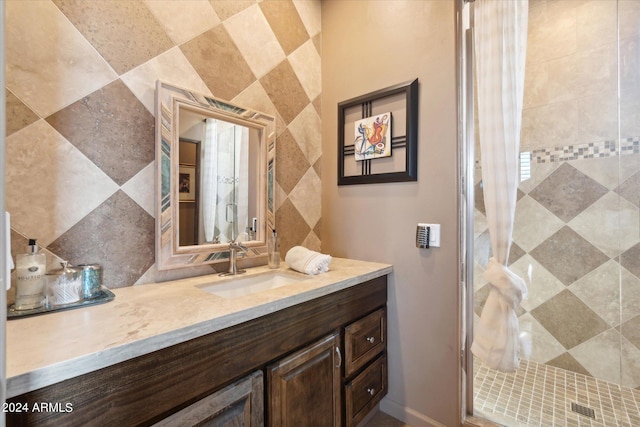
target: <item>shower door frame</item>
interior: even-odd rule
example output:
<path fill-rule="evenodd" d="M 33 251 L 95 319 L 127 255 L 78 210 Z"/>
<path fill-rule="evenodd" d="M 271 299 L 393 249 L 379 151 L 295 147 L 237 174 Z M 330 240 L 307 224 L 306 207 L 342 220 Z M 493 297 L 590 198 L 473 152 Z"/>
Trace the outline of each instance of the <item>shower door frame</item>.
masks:
<path fill-rule="evenodd" d="M 460 300 L 461 328 L 461 384 L 462 418 L 464 425 L 475 425 L 467 417 L 473 417 L 473 358 L 470 354 L 473 334 L 473 303 L 474 235 L 474 154 L 475 149 L 474 132 L 474 118 L 473 30 L 473 9 L 469 4 L 475 0 L 456 0 L 456 42 L 458 102 L 458 160 L 461 173 L 460 180 L 459 209 L 459 257 L 461 261 L 460 270 L 460 284 L 461 296 Z"/>

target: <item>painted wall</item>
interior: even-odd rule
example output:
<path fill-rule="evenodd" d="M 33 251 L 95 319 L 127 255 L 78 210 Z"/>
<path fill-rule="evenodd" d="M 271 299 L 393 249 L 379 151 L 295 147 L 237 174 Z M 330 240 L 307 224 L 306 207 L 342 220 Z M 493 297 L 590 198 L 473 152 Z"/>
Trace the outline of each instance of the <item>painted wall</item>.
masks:
<path fill-rule="evenodd" d="M 241 104 L 277 116 L 278 161 L 276 199 L 276 222 L 284 250 L 296 243 L 319 249 L 320 194 L 311 190 L 320 187 L 319 161 L 321 157 L 320 120 L 320 23 L 320 1 L 231 1 L 213 0 L 137 1 L 7 0 L 5 4 L 7 131 L 6 204 L 12 215 L 13 254 L 25 251 L 26 239 L 35 237 L 48 254 L 48 268 L 56 268 L 61 257 L 73 263 L 102 263 L 105 285 L 112 288 L 213 272 L 210 266 L 175 271 L 171 273 L 158 272 L 154 263 L 154 87 L 157 79 Z"/>
<path fill-rule="evenodd" d="M 322 204 L 323 219 L 322 250 L 335 256 L 391 263 L 395 269 L 390 278 L 388 309 L 389 393 L 382 403 L 382 409 L 415 427 L 433 425 L 458 426 L 459 414 L 458 227 L 457 199 L 458 195 L 455 42 L 455 1 L 361 1 L 322 1 L 323 60 L 322 67 L 323 95 L 322 111 L 323 169 Z M 416 78 L 420 79 L 419 112 L 418 182 L 344 186 L 337 187 L 337 104 L 342 101 Z M 442 247 L 427 250 L 414 247 L 417 222 L 440 223 L 442 230 Z"/>

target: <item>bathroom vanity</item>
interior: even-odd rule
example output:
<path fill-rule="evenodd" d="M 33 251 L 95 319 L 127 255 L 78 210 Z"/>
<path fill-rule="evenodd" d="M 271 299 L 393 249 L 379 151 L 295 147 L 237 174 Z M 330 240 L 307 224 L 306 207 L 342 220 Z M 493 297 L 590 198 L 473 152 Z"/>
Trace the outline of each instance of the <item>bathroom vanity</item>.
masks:
<path fill-rule="evenodd" d="M 108 304 L 10 321 L 7 326 L 7 425 L 169 425 L 182 426 L 210 422 L 214 425 L 289 426 L 318 425 L 355 426 L 373 409 L 387 392 L 386 318 L 387 276 L 392 270 L 389 265 L 334 258 L 330 272 L 315 276 L 305 276 L 282 267 L 278 272 L 301 279 L 278 287 L 225 297 L 216 294 L 216 286 L 229 286 L 229 282 L 217 276 L 206 276 L 170 282 L 114 289 L 115 300 Z M 241 278 L 270 273 L 267 267 L 255 267 Z"/>

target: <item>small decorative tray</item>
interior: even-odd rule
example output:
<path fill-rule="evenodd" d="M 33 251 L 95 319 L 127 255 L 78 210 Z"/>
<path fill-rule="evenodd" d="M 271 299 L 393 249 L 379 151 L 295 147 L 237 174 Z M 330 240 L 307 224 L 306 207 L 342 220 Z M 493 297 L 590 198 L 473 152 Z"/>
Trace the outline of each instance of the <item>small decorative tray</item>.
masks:
<path fill-rule="evenodd" d="M 105 303 L 113 300 L 115 296 L 109 289 L 102 288 L 93 299 L 80 300 L 76 302 L 67 304 L 52 306 L 47 306 L 39 308 L 26 310 L 16 310 L 13 304 L 8 307 L 7 312 L 7 319 L 14 319 L 60 311 L 73 309 L 93 305 Z"/>

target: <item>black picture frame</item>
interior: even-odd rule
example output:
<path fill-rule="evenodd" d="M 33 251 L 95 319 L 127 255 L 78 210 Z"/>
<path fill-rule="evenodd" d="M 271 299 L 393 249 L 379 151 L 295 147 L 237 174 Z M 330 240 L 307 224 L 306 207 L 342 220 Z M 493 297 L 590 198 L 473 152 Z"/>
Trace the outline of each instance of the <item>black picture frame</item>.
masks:
<path fill-rule="evenodd" d="M 373 92 L 338 103 L 338 185 L 370 184 L 394 182 L 417 181 L 417 148 L 418 126 L 418 79 L 416 79 Z M 346 144 L 346 113 L 356 108 L 360 108 L 362 112 L 362 118 L 371 117 L 376 104 L 399 95 L 404 97 L 404 112 L 406 119 L 405 128 L 405 135 L 392 135 L 392 156 L 394 149 L 405 148 L 404 170 L 376 173 L 372 170 L 379 159 L 360 160 L 360 174 L 345 176 L 345 161 L 355 156 L 355 144 Z"/>

